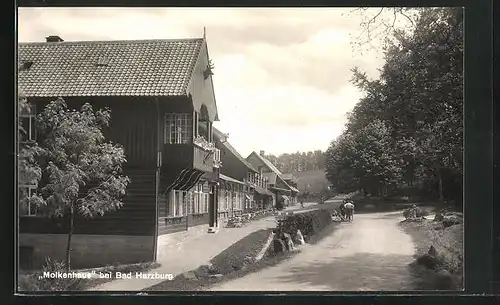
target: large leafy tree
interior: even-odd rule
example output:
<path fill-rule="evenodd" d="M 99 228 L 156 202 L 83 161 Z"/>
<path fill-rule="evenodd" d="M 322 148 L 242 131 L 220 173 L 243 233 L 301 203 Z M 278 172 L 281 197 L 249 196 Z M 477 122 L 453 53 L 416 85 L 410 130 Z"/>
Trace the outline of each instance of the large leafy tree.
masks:
<path fill-rule="evenodd" d="M 42 172 L 40 167 L 35 160 L 35 155 L 38 151 L 38 147 L 36 142 L 25 142 L 21 143 L 20 138 L 21 140 L 28 131 L 27 127 L 22 125 L 22 120 L 18 120 L 18 137 L 19 141 L 18 152 L 18 183 L 21 185 L 36 185 L 41 178 Z M 25 114 L 29 114 L 31 110 L 27 100 L 23 93 L 21 91 L 18 96 L 18 117 L 21 118 Z M 26 204 L 27 197 L 23 194 L 21 194 L 21 203 Z"/>
<path fill-rule="evenodd" d="M 417 184 L 435 189 L 436 196 L 442 200 L 446 196 L 451 197 L 455 194 L 461 194 L 463 122 L 462 118 L 463 94 L 462 58 L 463 52 L 463 11 L 459 8 L 428 8 L 419 10 L 415 20 L 415 30 L 410 32 L 394 31 L 386 50 L 385 61 L 379 79 L 371 80 L 359 69 L 353 69 L 353 83 L 366 93 L 348 118 L 346 133 L 363 135 L 369 125 L 378 122 L 387 128 L 385 135 L 388 140 L 384 148 L 385 156 L 378 151 L 374 158 L 383 159 L 388 157 L 393 160 L 385 163 L 394 168 L 383 174 L 388 175 L 384 181 L 397 181 L 398 175 L 410 188 Z M 336 168 L 333 164 L 339 152 L 333 147 L 329 150 L 327 172 Z M 353 173 L 357 170 L 355 165 L 367 160 L 365 154 L 359 153 L 351 165 Z M 361 147 L 373 145 L 358 136 L 351 145 Z M 444 181 L 448 181 L 449 191 L 445 194 Z M 399 166 L 400 172 L 394 169 Z"/>
<path fill-rule="evenodd" d="M 119 145 L 107 142 L 103 134 L 103 128 L 109 124 L 111 114 L 109 110 L 100 110 L 94 111 L 90 104 L 83 105 L 80 110 L 70 110 L 63 99 L 57 99 L 47 105 L 37 117 L 36 122 L 39 135 L 36 150 L 32 147 L 27 148 L 41 169 L 41 176 L 38 184 L 37 203 L 40 213 L 50 217 L 63 217 L 68 220 L 68 236 L 66 252 L 66 268 L 70 271 L 71 261 L 71 242 L 73 231 L 74 218 L 76 214 L 86 217 L 102 216 L 106 212 L 118 209 L 123 205 L 121 199 L 125 194 L 129 179 L 122 174 L 122 166 L 126 161 L 123 148 Z"/>

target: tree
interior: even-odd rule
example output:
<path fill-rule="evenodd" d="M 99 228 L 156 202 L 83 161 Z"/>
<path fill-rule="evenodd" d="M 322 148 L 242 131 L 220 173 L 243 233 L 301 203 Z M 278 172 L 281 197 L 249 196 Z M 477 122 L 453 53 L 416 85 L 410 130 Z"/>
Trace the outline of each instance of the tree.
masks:
<path fill-rule="evenodd" d="M 435 194 L 441 200 L 453 197 L 458 200 L 461 195 L 463 138 L 463 86 L 462 63 L 463 49 L 463 11 L 459 8 L 427 8 L 419 10 L 414 20 L 415 31 L 393 31 L 392 39 L 386 44 L 385 63 L 377 80 L 370 80 L 367 75 L 354 67 L 352 82 L 366 94 L 349 115 L 344 133 L 328 153 L 327 171 L 331 180 L 339 180 L 332 173 L 341 174 L 348 178 L 353 185 L 364 185 L 368 177 L 381 169 L 380 164 L 384 163 L 392 169 L 382 173 L 383 181 L 402 187 L 402 181 L 412 189 L 417 184 L 425 194 Z M 371 143 L 382 136 L 385 142 L 381 147 Z M 344 147 L 348 141 L 351 148 Z M 373 162 L 374 158 L 381 161 Z M 379 152 L 386 152 L 385 156 Z"/>
<path fill-rule="evenodd" d="M 18 185 L 37 185 L 41 177 L 41 169 L 35 159 L 35 153 L 39 152 L 36 142 L 22 142 L 20 141 L 27 132 L 26 128 L 23 126 L 21 118 L 18 121 L 18 142 L 19 146 L 18 163 Z M 22 92 L 19 92 L 18 97 L 18 119 L 25 113 L 30 113 L 31 110 L 26 98 Z M 21 194 L 20 201 L 22 205 L 27 205 L 28 196 L 25 194 Z"/>
<path fill-rule="evenodd" d="M 79 111 L 69 109 L 63 99 L 57 99 L 47 105 L 43 111 L 37 116 L 37 128 L 40 135 L 37 148 L 31 152 L 36 159 L 42 170 L 42 174 L 38 187 L 38 205 L 44 208 L 39 210 L 47 216 L 68 218 L 68 235 L 66 253 L 66 267 L 69 272 L 71 265 L 71 242 L 75 215 L 79 215 L 89 218 L 101 216 L 106 212 L 118 209 L 123 205 L 121 199 L 124 195 L 129 181 L 128 177 L 122 175 L 122 166 L 126 161 L 124 150 L 120 145 L 107 142 L 101 129 L 109 124 L 111 112 L 107 109 L 94 111 L 90 104 L 84 104 Z"/>

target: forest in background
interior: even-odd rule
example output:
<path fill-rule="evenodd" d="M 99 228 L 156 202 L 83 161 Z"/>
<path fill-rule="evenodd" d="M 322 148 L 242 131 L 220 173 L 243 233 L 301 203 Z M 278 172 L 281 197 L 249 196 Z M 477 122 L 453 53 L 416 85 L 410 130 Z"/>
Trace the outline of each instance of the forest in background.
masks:
<path fill-rule="evenodd" d="M 325 154 L 320 150 L 313 151 L 303 152 L 289 153 L 285 153 L 278 156 L 272 154 L 268 154 L 264 156 L 270 161 L 283 173 L 289 173 L 306 171 L 324 169 L 326 160 Z"/>

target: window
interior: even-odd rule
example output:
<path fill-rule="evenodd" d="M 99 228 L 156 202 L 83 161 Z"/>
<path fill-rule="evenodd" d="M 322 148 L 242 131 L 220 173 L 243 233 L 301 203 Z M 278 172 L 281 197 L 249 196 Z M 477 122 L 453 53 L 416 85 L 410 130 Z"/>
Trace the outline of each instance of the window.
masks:
<path fill-rule="evenodd" d="M 227 190 L 225 190 L 224 193 L 224 209 L 225 211 L 229 210 L 230 194 L 231 193 Z"/>
<path fill-rule="evenodd" d="M 167 217 L 180 217 L 185 215 L 184 212 L 184 205 L 186 198 L 187 200 L 186 192 L 181 191 L 177 190 L 172 190 L 170 193 L 167 213 Z"/>
<path fill-rule="evenodd" d="M 36 192 L 36 187 L 34 186 L 22 185 L 23 186 L 19 186 L 19 211 L 21 216 L 35 216 L 37 212 L 37 208 L 30 200 L 30 199 Z"/>
<path fill-rule="evenodd" d="M 207 213 L 208 211 L 209 194 L 203 192 L 203 183 L 202 185 L 201 183 L 196 185 L 193 192 L 192 209 L 191 213 L 194 214 L 200 214 Z"/>
<path fill-rule="evenodd" d="M 183 114 L 174 114 L 166 114 L 165 119 L 165 123 L 164 142 L 167 144 L 186 144 L 191 142 L 193 137 L 192 114 L 187 113 Z"/>
<path fill-rule="evenodd" d="M 29 105 L 29 110 L 27 109 L 22 111 L 20 115 L 20 119 L 24 132 L 21 133 L 21 142 L 35 141 L 36 139 L 36 127 L 35 123 L 36 113 L 36 109 L 35 105 Z"/>
<path fill-rule="evenodd" d="M 237 210 L 238 208 L 237 194 L 234 190 L 234 192 L 232 192 L 232 206 L 233 210 Z"/>

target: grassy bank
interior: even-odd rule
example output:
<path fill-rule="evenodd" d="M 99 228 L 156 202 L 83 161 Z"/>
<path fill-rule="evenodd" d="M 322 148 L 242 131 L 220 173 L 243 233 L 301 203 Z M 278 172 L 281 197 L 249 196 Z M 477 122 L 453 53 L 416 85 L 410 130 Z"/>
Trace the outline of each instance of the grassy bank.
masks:
<path fill-rule="evenodd" d="M 275 254 L 272 245 L 269 248 L 262 259 L 256 262 L 254 259 L 263 248 L 273 229 L 266 229 L 257 231 L 247 236 L 219 254 L 211 260 L 209 265 L 202 266 L 194 270 L 175 277 L 172 281 L 166 281 L 145 289 L 142 291 L 197 291 L 208 290 L 213 286 L 220 283 L 229 281 L 263 269 L 274 266 L 292 257 L 300 252 L 302 248 L 298 247 L 292 251 Z M 324 217 L 317 217 L 326 212 L 311 211 L 308 215 L 313 215 L 316 217 L 294 216 L 291 224 L 296 227 L 300 227 L 303 231 L 308 232 L 307 237 L 307 244 L 312 245 L 316 243 L 333 232 L 339 223 L 332 223 L 330 217 L 328 223 L 324 223 Z M 302 226 L 307 223 L 306 227 Z"/>
<path fill-rule="evenodd" d="M 272 229 L 263 229 L 252 233 L 235 243 L 212 259 L 209 264 L 177 276 L 173 280 L 169 281 L 168 280 L 143 290 L 145 291 L 196 291 L 203 290 L 217 283 L 239 277 L 267 266 L 275 264 L 285 258 L 286 256 L 270 258 L 268 254 L 260 261 L 255 263 L 253 260 L 261 250 L 268 239 Z"/>
<path fill-rule="evenodd" d="M 159 267 L 160 264 L 153 262 L 149 262 L 133 264 L 119 265 L 114 265 L 96 268 L 81 270 L 71 270 L 80 273 L 90 273 L 94 272 L 97 274 L 91 278 L 69 279 L 59 279 L 43 278 L 42 275 L 44 271 L 53 272 L 66 272 L 62 263 L 58 262 L 51 262 L 50 264 L 46 265 L 43 271 L 28 272 L 22 271 L 19 273 L 18 284 L 19 290 L 23 292 L 40 291 L 83 291 L 107 282 L 114 280 L 116 272 L 126 273 L 130 272 L 147 271 Z M 100 273 L 105 274 L 111 274 L 112 278 L 101 278 L 97 275 Z"/>
<path fill-rule="evenodd" d="M 436 221 L 427 219 L 417 222 L 409 222 L 405 221 L 400 223 L 401 228 L 413 238 L 416 246 L 415 261 L 410 267 L 417 281 L 418 289 L 425 290 L 459 290 L 463 289 L 463 240 L 464 228 L 463 223 L 456 224 L 449 226 L 445 226 L 442 221 Z M 431 268 L 420 263 L 429 257 L 429 250 L 432 245 L 437 252 L 430 258 L 433 258 L 432 265 L 436 265 Z"/>

